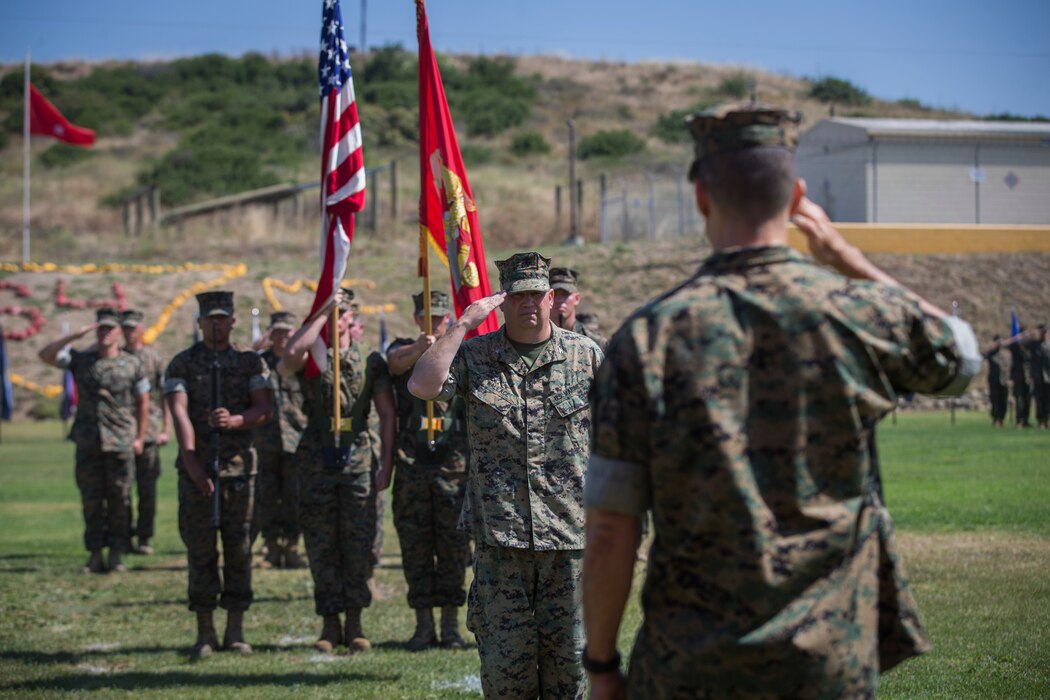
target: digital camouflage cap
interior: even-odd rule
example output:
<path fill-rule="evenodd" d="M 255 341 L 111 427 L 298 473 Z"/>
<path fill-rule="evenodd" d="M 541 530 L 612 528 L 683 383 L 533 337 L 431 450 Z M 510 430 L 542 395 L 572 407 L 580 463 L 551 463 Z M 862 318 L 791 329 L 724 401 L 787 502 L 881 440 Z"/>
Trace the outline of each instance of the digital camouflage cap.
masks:
<path fill-rule="evenodd" d="M 286 311 L 279 311 L 271 314 L 270 320 L 269 329 L 274 330 L 294 330 L 297 325 L 297 318 L 294 313 Z"/>
<path fill-rule="evenodd" d="M 798 126 L 801 120 L 800 113 L 759 105 L 728 105 L 695 114 L 687 119 L 687 125 L 694 141 L 695 158 L 689 173 L 690 180 L 696 180 L 698 164 L 706 157 L 717 154 L 759 147 L 781 147 L 792 151 L 796 148 L 798 140 Z"/>
<path fill-rule="evenodd" d="M 341 313 L 349 312 L 358 310 L 358 305 L 354 302 L 355 296 L 353 289 L 343 287 L 345 288 L 341 288 L 342 293 L 339 299 L 338 306 Z"/>
<path fill-rule="evenodd" d="M 501 290 L 509 294 L 525 292 L 545 292 L 550 289 L 549 272 L 550 259 L 536 252 L 516 253 L 508 259 L 495 262 L 499 272 Z"/>
<path fill-rule="evenodd" d="M 570 292 L 575 292 L 579 290 L 577 286 L 579 278 L 578 272 L 571 268 L 563 267 L 554 267 L 550 269 L 549 278 L 551 288 L 557 290 L 559 289 Z"/>
<path fill-rule="evenodd" d="M 131 328 L 136 328 L 143 322 L 144 318 L 143 313 L 137 310 L 130 309 L 122 312 L 120 316 L 120 326 Z"/>
<path fill-rule="evenodd" d="M 120 319 L 118 311 L 111 307 L 104 307 L 98 309 L 96 312 L 96 323 L 101 326 L 116 327 L 120 325 Z"/>
<path fill-rule="evenodd" d="M 229 291 L 212 291 L 210 292 L 205 292 L 195 295 L 199 305 L 200 317 L 204 318 L 212 316 L 234 316 L 233 292 Z"/>
<path fill-rule="evenodd" d="M 443 316 L 451 313 L 450 300 L 448 293 L 441 291 L 431 290 L 430 295 L 431 306 L 430 311 L 431 316 Z M 414 315 L 421 316 L 425 315 L 424 302 L 424 295 L 422 291 L 420 293 L 413 295 L 414 307 Z"/>

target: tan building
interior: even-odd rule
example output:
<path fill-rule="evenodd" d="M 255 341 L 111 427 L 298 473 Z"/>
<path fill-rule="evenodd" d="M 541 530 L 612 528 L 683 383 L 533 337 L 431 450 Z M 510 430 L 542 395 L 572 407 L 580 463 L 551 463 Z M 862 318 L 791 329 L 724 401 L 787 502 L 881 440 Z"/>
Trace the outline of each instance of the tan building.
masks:
<path fill-rule="evenodd" d="M 979 121 L 946 121 L 907 119 L 825 118 L 801 135 L 797 156 L 799 174 L 807 180 L 810 197 L 828 211 L 833 220 L 845 222 L 927 223 L 1050 224 L 1050 123 Z"/>

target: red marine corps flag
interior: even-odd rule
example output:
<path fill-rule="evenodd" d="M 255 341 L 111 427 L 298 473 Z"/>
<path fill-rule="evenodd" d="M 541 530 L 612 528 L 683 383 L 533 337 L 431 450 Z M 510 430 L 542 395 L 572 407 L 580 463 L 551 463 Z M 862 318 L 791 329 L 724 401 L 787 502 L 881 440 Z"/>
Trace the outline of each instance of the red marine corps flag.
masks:
<path fill-rule="evenodd" d="M 95 132 L 90 129 L 73 125 L 39 92 L 35 86 L 30 85 L 29 98 L 30 134 L 48 136 L 72 145 L 87 147 L 95 143 Z"/>
<path fill-rule="evenodd" d="M 430 41 L 424 0 L 416 0 L 419 49 L 419 99 L 421 188 L 419 217 L 421 230 L 420 276 L 428 275 L 426 245 L 432 246 L 437 254 L 449 268 L 456 315 L 460 316 L 469 304 L 491 294 L 476 208 L 460 153 L 439 70 Z M 497 316 L 493 313 L 469 336 L 484 334 L 498 329 Z"/>
<path fill-rule="evenodd" d="M 363 165 L 362 142 L 348 53 L 338 0 L 324 0 L 318 76 L 321 102 L 321 208 L 322 214 L 321 243 L 321 270 L 316 293 L 308 318 L 312 318 L 337 293 L 346 270 L 348 255 L 354 232 L 354 214 L 363 208 L 365 199 L 365 171 Z M 311 378 L 324 370 L 330 330 L 326 323 L 308 360 L 306 372 Z"/>

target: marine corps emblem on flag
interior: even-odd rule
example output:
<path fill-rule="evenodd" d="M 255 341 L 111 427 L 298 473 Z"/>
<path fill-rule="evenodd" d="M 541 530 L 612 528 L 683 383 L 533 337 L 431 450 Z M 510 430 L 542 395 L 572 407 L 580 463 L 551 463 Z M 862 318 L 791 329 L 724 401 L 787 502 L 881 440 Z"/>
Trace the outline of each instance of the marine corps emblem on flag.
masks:
<path fill-rule="evenodd" d="M 447 260 L 456 262 L 455 266 L 449 265 L 453 280 L 454 291 L 458 292 L 462 287 L 477 288 L 481 285 L 477 267 L 470 255 L 471 229 L 468 214 L 477 211 L 473 200 L 465 193 L 461 179 L 444 165 L 439 151 L 435 150 L 430 155 L 431 172 L 433 176 L 432 182 L 439 197 L 443 196 L 443 215 Z"/>

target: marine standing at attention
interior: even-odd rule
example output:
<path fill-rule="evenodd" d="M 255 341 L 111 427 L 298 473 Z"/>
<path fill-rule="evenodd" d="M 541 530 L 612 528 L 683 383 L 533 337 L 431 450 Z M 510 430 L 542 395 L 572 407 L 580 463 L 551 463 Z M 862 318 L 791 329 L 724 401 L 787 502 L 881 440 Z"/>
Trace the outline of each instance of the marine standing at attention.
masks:
<path fill-rule="evenodd" d="M 229 342 L 235 322 L 233 292 L 215 291 L 198 294 L 199 313 L 198 324 L 203 340 L 176 355 L 167 367 L 164 392 L 170 409 L 179 446 L 176 468 L 179 475 L 179 532 L 187 549 L 189 609 L 197 615 L 197 638 L 192 652 L 198 657 L 207 657 L 219 648 L 212 616 L 216 607 L 227 609 L 227 624 L 221 648 L 248 655 L 253 650 L 243 637 L 243 615 L 253 601 L 251 573 L 251 532 L 258 458 L 253 445 L 253 429 L 271 418 L 273 394 L 266 365 L 255 351 L 240 351 Z M 221 581 L 218 566 L 217 537 L 222 541 L 223 570 Z M 214 512 L 216 490 L 219 503 L 218 514 Z M 211 469 L 218 466 L 218 480 Z"/>

